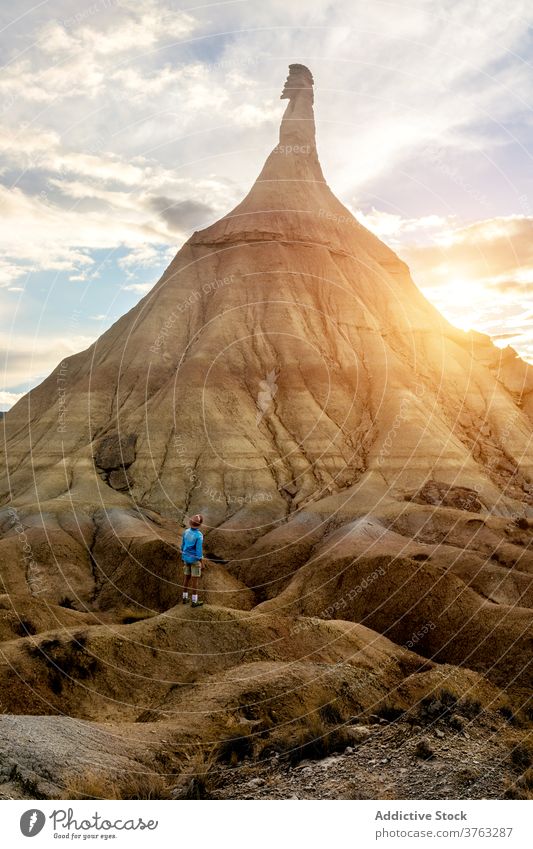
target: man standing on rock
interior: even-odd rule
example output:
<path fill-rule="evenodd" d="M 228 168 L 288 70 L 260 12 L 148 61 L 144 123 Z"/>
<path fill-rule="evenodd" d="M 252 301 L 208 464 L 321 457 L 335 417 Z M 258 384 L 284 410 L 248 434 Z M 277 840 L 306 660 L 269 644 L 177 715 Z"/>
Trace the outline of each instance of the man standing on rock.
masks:
<path fill-rule="evenodd" d="M 189 600 L 189 585 L 192 593 L 192 607 L 198 607 L 203 605 L 203 601 L 198 601 L 198 581 L 201 576 L 203 549 L 203 535 L 199 528 L 203 522 L 203 516 L 200 514 L 196 514 L 189 519 L 189 527 L 184 533 L 182 537 L 181 548 L 181 554 L 184 566 L 184 574 L 185 578 L 182 599 L 182 604 L 187 604 Z"/>

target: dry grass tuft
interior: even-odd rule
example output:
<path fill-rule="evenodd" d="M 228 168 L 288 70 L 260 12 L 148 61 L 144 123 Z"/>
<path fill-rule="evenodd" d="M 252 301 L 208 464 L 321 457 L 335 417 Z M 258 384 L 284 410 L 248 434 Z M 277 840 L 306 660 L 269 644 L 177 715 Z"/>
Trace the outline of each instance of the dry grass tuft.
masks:
<path fill-rule="evenodd" d="M 67 778 L 61 798 L 72 799 L 128 800 L 141 799 L 153 799 L 163 800 L 173 798 L 168 782 L 164 777 L 153 773 L 131 773 L 113 776 L 95 771 L 88 771 L 82 774 L 72 774 Z"/>
<path fill-rule="evenodd" d="M 342 752 L 354 742 L 350 730 L 344 724 L 333 728 L 323 721 L 322 711 L 319 712 L 309 716 L 303 726 L 294 730 L 288 738 L 277 746 L 281 754 L 294 766 L 304 760 L 321 760 L 335 753 Z"/>
<path fill-rule="evenodd" d="M 220 759 L 217 745 L 206 748 L 199 744 L 188 752 L 185 766 L 181 773 L 178 787 L 174 791 L 173 798 L 181 800 L 198 800 L 214 798 L 213 794 L 219 783 L 216 767 Z"/>

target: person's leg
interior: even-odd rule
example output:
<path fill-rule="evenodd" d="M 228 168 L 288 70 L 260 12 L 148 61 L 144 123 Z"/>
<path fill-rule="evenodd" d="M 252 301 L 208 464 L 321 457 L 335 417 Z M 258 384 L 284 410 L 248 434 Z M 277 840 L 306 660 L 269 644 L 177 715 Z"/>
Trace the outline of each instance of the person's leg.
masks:
<path fill-rule="evenodd" d="M 191 578 L 192 600 L 193 605 L 203 604 L 203 602 L 199 602 L 198 597 L 198 585 L 199 579 L 201 575 L 201 568 L 200 564 L 191 564 Z"/>
<path fill-rule="evenodd" d="M 188 601 L 189 595 L 188 591 L 191 580 L 191 572 L 189 564 L 184 564 L 184 582 L 182 596 L 182 600 L 184 604 Z"/>

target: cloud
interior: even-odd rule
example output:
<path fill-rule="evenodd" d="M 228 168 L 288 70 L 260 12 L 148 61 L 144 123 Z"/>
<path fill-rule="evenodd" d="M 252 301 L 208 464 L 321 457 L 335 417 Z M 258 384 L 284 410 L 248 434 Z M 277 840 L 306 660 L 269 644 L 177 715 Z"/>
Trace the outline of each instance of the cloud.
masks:
<path fill-rule="evenodd" d="M 4 366 L 4 378 L 3 382 L 9 392 L 10 387 L 29 386 L 34 385 L 48 375 L 62 359 L 86 348 L 97 338 L 97 334 L 91 335 L 81 334 L 68 329 L 64 334 L 48 334 L 42 331 L 39 336 L 20 333 L 14 334 L 0 333 L 0 361 Z"/>
<path fill-rule="evenodd" d="M 408 241 L 416 240 L 427 236 L 427 234 L 438 233 L 449 229 L 453 218 L 436 215 L 429 215 L 416 218 L 404 218 L 399 214 L 395 214 L 373 208 L 370 212 L 366 213 L 361 210 L 353 211 L 357 219 L 366 227 L 382 239 L 386 239 L 388 243 L 401 245 Z"/>
<path fill-rule="evenodd" d="M 23 398 L 24 393 L 18 393 L 0 390 L 0 409 L 5 411 L 15 404 L 22 396 Z"/>
<path fill-rule="evenodd" d="M 23 266 L 0 257 L 0 288 L 6 288 L 11 291 L 21 291 L 23 287 L 12 285 L 27 273 L 27 269 Z"/>
<path fill-rule="evenodd" d="M 180 201 L 161 196 L 152 198 L 150 202 L 152 208 L 157 211 L 168 225 L 169 229 L 180 233 L 198 228 L 205 225 L 209 220 L 213 218 L 214 209 L 210 206 L 199 201 L 189 199 Z"/>
<path fill-rule="evenodd" d="M 168 243 L 168 235 L 163 228 L 157 228 L 157 221 L 148 221 L 145 213 L 141 210 L 132 209 L 128 215 L 123 215 L 111 225 L 109 213 L 104 210 L 89 213 L 73 209 L 60 209 L 40 196 L 30 197 L 18 189 L 9 190 L 0 186 L 0 205 L 4 210 L 4 220 L 0 235 L 0 282 L 7 286 L 25 273 L 39 269 L 65 271 L 85 269 L 95 263 L 87 251 L 99 248 L 113 249 L 122 244 L 131 245 L 145 243 L 148 237 L 155 243 Z"/>
<path fill-rule="evenodd" d="M 98 0 L 91 5 L 81 7 L 78 12 L 59 22 L 51 23 L 40 32 L 44 39 L 43 49 L 54 56 L 78 54 L 81 50 L 92 55 L 115 55 L 126 51 L 139 50 L 154 46 L 162 39 L 180 38 L 192 32 L 195 26 L 195 19 L 189 14 L 163 5 L 153 0 Z M 102 12 L 108 12 L 107 20 L 102 27 Z M 100 26 L 91 25 L 94 18 Z"/>
<path fill-rule="evenodd" d="M 124 291 L 129 291 L 144 294 L 152 288 L 157 278 L 163 271 L 175 254 L 175 248 L 155 247 L 149 243 L 134 248 L 118 260 L 117 264 L 125 273 L 128 280 L 134 280 L 143 271 L 151 269 L 152 282 L 125 282 L 120 288 Z"/>
<path fill-rule="evenodd" d="M 143 244 L 132 250 L 125 256 L 118 260 L 118 265 L 122 268 L 127 270 L 141 266 L 152 266 L 160 260 L 160 254 L 156 248 L 148 244 Z"/>
<path fill-rule="evenodd" d="M 64 179 L 66 174 L 75 174 L 113 183 L 121 183 L 128 186 L 138 185 L 144 175 L 147 166 L 125 161 L 118 156 L 111 153 L 93 153 L 70 151 L 64 147 L 58 134 L 41 128 L 23 128 L 17 132 L 0 129 L 0 154 L 11 167 L 17 166 L 25 171 L 29 169 L 55 172 Z"/>
<path fill-rule="evenodd" d="M 93 99 L 105 90 L 108 80 L 108 70 L 116 65 L 117 60 L 155 48 L 159 42 L 182 38 L 195 30 L 195 19 L 188 13 L 148 0 L 130 3 L 125 0 L 99 1 L 85 7 L 80 3 L 77 11 L 61 21 L 48 21 L 41 26 L 37 33 L 36 46 L 45 59 L 38 65 L 28 59 L 14 61 L 4 70 L 0 83 L 0 93 L 6 98 L 20 98 L 39 103 L 50 103 L 59 98 L 83 94 Z"/>
<path fill-rule="evenodd" d="M 150 283 L 142 283 L 126 284 L 122 286 L 122 290 L 136 292 L 140 294 L 145 294 L 153 288 L 154 282 Z"/>
<path fill-rule="evenodd" d="M 533 279 L 533 218 L 517 215 L 479 220 L 466 225 L 459 225 L 455 216 L 408 219 L 375 211 L 363 218 L 366 224 L 385 239 L 409 265 L 414 279 L 428 299 L 454 324 L 465 329 L 474 328 L 502 340 L 509 338 L 522 355 L 531 358 L 533 354 L 529 301 Z"/>
<path fill-rule="evenodd" d="M 533 282 L 533 218 L 522 215 L 515 215 L 505 217 L 485 219 L 461 227 L 452 219 L 439 229 L 433 231 L 431 244 L 405 246 L 406 258 L 416 269 L 421 282 L 428 287 L 450 279 L 454 269 L 459 269 L 459 276 L 484 281 L 487 285 L 503 291 L 528 286 Z"/>

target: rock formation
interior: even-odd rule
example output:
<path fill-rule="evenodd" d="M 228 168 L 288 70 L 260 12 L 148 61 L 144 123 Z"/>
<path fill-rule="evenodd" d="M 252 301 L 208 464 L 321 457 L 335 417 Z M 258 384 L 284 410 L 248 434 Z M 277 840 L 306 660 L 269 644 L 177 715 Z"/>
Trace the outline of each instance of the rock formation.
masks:
<path fill-rule="evenodd" d="M 197 708 L 210 681 L 208 717 L 193 724 L 199 735 L 221 734 L 241 700 L 268 699 L 270 729 L 274 702 L 285 723 L 326 699 L 365 710 L 401 686 L 404 706 L 429 690 L 444 668 L 456 687 L 504 687 L 523 711 L 531 658 L 533 498 L 533 370 L 510 349 L 498 350 L 485 335 L 457 330 L 423 297 L 400 258 L 354 218 L 327 186 L 316 149 L 312 74 L 302 65 L 292 65 L 281 97 L 288 100 L 277 143 L 246 198 L 221 220 L 189 237 L 154 288 L 89 348 L 64 361 L 3 418 L 5 467 L 0 484 L 0 551 L 5 611 L 11 604 L 15 625 L 4 634 L 2 679 L 8 687 L 3 706 L 8 713 L 65 714 L 90 721 L 170 723 L 175 740 L 185 733 L 177 714 Z M 205 579 L 211 607 L 194 619 L 176 607 L 180 594 L 176 549 L 185 516 L 200 511 L 206 516 L 206 547 L 214 562 Z M 365 678 L 358 661 L 374 676 L 367 698 L 356 697 Z M 138 624 L 123 624 L 144 614 L 151 617 Z M 292 700 L 294 688 L 311 695 Z M 426 678 L 413 674 L 426 662 Z"/>

